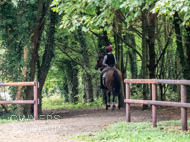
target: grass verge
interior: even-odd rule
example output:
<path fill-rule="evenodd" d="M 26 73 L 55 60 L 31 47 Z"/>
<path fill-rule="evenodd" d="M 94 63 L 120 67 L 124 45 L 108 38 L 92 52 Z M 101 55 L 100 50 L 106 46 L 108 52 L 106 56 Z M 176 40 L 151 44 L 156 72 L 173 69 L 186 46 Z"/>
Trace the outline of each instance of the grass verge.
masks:
<path fill-rule="evenodd" d="M 74 139 L 78 139 L 84 141 L 97 142 L 101 141 L 106 142 L 186 142 L 190 141 L 190 131 L 185 131 L 185 132 L 181 130 L 181 121 L 165 121 L 163 122 L 159 122 L 157 127 L 155 128 L 152 127 L 152 123 L 148 122 L 134 123 L 129 123 L 123 122 L 112 124 L 107 127 L 106 128 L 95 133 L 89 133 L 73 137 Z"/>
<path fill-rule="evenodd" d="M 68 103 L 61 104 L 59 105 L 47 104 L 43 104 L 42 107 L 43 110 L 59 109 L 76 109 L 87 108 L 91 108 L 95 107 L 104 106 L 100 104 L 101 105 L 98 105 L 94 102 L 90 103 L 85 103 L 87 104 L 81 103 L 75 103 L 77 104 L 71 103 L 70 104 Z"/>
<path fill-rule="evenodd" d="M 18 122 L 33 121 L 35 120 L 31 117 L 33 116 L 28 117 L 24 116 L 23 117 L 15 115 L 16 114 L 7 113 L 3 113 L 2 115 L 1 113 L 0 119 L 0 123 L 7 123 Z"/>

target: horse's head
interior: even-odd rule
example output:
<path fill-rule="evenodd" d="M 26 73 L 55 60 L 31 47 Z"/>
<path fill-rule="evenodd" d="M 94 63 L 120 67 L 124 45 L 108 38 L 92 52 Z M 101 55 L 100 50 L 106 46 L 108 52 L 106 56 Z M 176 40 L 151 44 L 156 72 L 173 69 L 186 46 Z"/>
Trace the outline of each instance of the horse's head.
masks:
<path fill-rule="evenodd" d="M 95 67 L 95 70 L 97 70 L 104 65 L 102 65 L 102 64 L 104 56 L 103 58 L 103 55 L 99 55 L 97 61 L 97 63 Z"/>

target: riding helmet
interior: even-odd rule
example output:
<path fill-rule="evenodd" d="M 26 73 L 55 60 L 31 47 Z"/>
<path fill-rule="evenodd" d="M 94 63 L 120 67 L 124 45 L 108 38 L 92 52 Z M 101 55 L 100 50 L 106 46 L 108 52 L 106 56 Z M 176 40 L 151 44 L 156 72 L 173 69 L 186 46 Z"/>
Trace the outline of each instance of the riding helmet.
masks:
<path fill-rule="evenodd" d="M 111 46 L 107 46 L 106 49 L 107 53 L 108 52 L 112 51 L 112 47 Z"/>

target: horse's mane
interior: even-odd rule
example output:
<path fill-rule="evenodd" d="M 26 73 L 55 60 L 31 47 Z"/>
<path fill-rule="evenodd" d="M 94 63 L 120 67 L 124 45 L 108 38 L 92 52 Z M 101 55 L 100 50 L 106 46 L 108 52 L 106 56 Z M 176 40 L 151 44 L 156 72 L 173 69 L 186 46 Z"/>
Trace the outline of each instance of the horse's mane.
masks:
<path fill-rule="evenodd" d="M 99 58 L 100 59 L 105 57 L 101 54 L 101 55 L 98 56 Z"/>

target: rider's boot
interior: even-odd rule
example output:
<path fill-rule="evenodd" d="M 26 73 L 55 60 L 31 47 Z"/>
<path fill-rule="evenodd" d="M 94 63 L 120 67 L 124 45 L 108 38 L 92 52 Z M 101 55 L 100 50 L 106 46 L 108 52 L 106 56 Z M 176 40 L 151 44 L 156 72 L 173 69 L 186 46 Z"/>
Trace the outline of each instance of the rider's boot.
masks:
<path fill-rule="evenodd" d="M 105 88 L 102 81 L 102 75 L 100 75 L 100 81 L 101 85 L 100 83 L 100 88 L 103 89 Z"/>

